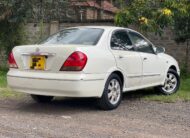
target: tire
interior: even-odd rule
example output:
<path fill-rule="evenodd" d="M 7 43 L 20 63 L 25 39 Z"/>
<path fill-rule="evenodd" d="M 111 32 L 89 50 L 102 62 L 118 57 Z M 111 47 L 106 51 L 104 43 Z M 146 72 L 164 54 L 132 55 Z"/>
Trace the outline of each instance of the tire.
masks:
<path fill-rule="evenodd" d="M 160 92 L 161 93 L 166 95 L 170 95 L 176 93 L 178 90 L 180 86 L 180 78 L 178 74 L 175 70 L 171 69 L 169 69 L 169 70 L 166 77 L 165 82 L 166 83 L 162 86 L 160 86 L 156 87 L 156 91 Z"/>
<path fill-rule="evenodd" d="M 98 104 L 101 109 L 106 110 L 110 110 L 115 109 L 120 105 L 122 98 L 122 83 L 120 77 L 116 74 L 111 74 L 106 82 L 104 90 L 101 98 L 99 99 L 98 100 Z"/>
<path fill-rule="evenodd" d="M 35 95 L 31 95 L 32 99 L 37 102 L 40 103 L 47 103 L 52 101 L 54 97 L 52 96 L 47 96 Z"/>

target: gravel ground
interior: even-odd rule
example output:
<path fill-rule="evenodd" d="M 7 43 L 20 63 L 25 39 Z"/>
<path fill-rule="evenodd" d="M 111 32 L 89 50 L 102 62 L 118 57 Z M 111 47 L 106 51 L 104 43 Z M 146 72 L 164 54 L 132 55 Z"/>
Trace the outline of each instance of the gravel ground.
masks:
<path fill-rule="evenodd" d="M 93 99 L 58 99 L 48 104 L 38 104 L 31 100 L 30 97 L 27 96 L 18 100 L 14 100 L 8 99 L 4 100 L 0 100 L 0 138 L 8 137 L 21 138 L 25 137 L 30 138 L 42 138 L 40 137 L 51 138 L 75 137 L 90 138 L 108 138 L 115 137 L 140 138 L 144 137 L 149 138 L 159 137 L 162 138 L 166 137 L 175 138 L 190 138 L 190 102 L 164 103 L 146 101 L 125 97 L 118 109 L 111 111 L 102 111 L 97 109 Z"/>

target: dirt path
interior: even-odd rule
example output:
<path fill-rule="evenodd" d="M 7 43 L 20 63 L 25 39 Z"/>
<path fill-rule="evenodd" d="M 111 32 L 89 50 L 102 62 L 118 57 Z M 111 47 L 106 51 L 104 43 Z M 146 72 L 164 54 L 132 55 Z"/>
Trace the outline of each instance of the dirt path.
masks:
<path fill-rule="evenodd" d="M 177 138 L 190 138 L 190 102 L 186 103 L 182 102 L 174 103 L 163 103 L 143 101 L 125 98 L 124 99 L 121 105 L 117 110 L 111 111 L 101 111 L 96 108 L 93 99 L 76 99 L 56 100 L 49 104 L 38 104 L 32 101 L 28 96 L 19 100 L 0 100 L 0 138 L 9 137 L 20 138 L 25 137 L 30 138 L 53 137 L 51 138 L 62 137 L 69 137 L 96 138 L 103 137 L 101 138 L 116 137 L 129 137 L 140 138 L 144 137 L 149 138 L 158 137 L 162 138 L 166 137 Z"/>

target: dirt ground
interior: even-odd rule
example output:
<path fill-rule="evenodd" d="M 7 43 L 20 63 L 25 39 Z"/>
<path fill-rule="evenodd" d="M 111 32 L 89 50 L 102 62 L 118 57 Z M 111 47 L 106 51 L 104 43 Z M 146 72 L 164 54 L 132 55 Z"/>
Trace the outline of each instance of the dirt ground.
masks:
<path fill-rule="evenodd" d="M 25 137 L 30 138 L 60 138 L 69 137 L 80 138 L 78 137 L 87 138 L 113 138 L 117 137 L 134 138 L 151 138 L 158 137 L 162 138 L 166 137 L 175 138 L 190 138 L 190 102 L 164 103 L 146 101 L 125 97 L 122 103 L 118 109 L 111 111 L 102 111 L 97 109 L 93 99 L 59 99 L 47 104 L 40 104 L 36 103 L 27 96 L 23 98 L 15 100 L 8 99 L 4 100 L 0 100 L 0 137 L 3 138 L 11 137 L 16 138 L 21 138 Z"/>

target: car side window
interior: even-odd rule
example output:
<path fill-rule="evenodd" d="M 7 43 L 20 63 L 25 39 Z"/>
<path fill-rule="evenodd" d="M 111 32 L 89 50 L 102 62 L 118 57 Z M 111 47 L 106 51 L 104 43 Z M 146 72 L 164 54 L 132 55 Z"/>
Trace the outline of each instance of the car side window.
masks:
<path fill-rule="evenodd" d="M 153 49 L 152 44 L 151 44 L 139 34 L 135 32 L 131 32 L 131 30 L 129 33 L 131 40 L 136 47 L 136 50 L 140 52 L 151 53 L 153 54 L 154 53 Z"/>
<path fill-rule="evenodd" d="M 134 48 L 130 39 L 126 31 L 124 30 L 120 30 L 118 31 L 117 31 L 112 34 L 111 41 L 111 48 L 115 50 L 134 50 Z"/>

